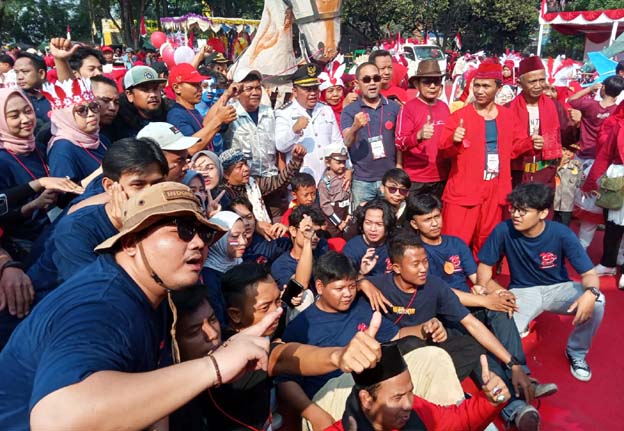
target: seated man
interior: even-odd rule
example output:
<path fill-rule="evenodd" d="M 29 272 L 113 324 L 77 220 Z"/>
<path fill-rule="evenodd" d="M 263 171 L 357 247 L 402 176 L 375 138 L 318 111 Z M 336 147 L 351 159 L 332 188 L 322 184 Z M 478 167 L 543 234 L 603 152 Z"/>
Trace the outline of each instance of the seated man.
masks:
<path fill-rule="evenodd" d="M 373 283 L 394 306 L 385 315 L 400 327 L 415 327 L 421 330 L 424 338 L 448 351 L 455 363 L 460 380 L 477 370 L 479 351 L 474 347 L 476 343 L 490 352 L 488 358 L 491 368 L 504 379 L 512 394 L 512 402 L 503 409 L 502 416 L 508 423 L 513 421 L 520 430 L 537 430 L 539 426 L 539 415 L 536 409 L 520 400 L 521 394 L 528 403 L 534 398 L 534 389 L 519 360 L 506 349 L 491 331 L 464 307 L 448 285 L 440 279 L 428 273 L 428 258 L 421 240 L 414 231 L 405 229 L 390 240 L 388 247 L 393 273 L 369 278 L 361 284 Z M 507 369 L 508 373 L 503 372 L 503 367 Z"/>
<path fill-rule="evenodd" d="M 286 327 L 283 337 L 284 341 L 322 346 L 345 346 L 356 332 L 365 328 L 373 313 L 370 305 L 364 298 L 357 298 L 357 270 L 349 258 L 336 252 L 330 251 L 319 259 L 315 266 L 315 282 L 319 297 L 316 302 L 305 310 Z M 334 423 L 334 418 L 318 405 L 310 401 L 330 379 L 340 376 L 340 372 L 333 372 L 321 376 L 300 378 L 288 376 L 281 379 L 278 389 L 285 410 L 291 409 L 311 422 L 314 429 L 323 429 Z M 431 373 L 445 382 L 422 382 L 422 386 L 415 388 L 416 393 L 426 397 L 431 386 L 451 392 L 457 380 L 451 364 L 447 363 L 440 356 L 440 349 L 414 349 L 423 374 Z M 376 334 L 377 341 L 386 342 L 410 336 L 423 337 L 420 327 L 398 327 L 387 318 L 383 318 Z M 459 397 L 455 397 L 452 402 L 458 401 Z"/>
<path fill-rule="evenodd" d="M 391 266 L 387 251 L 386 241 L 388 237 L 394 229 L 395 225 L 395 219 L 393 211 L 388 203 L 381 199 L 376 199 L 365 204 L 356 211 L 356 223 L 358 230 L 361 234 L 350 239 L 344 247 L 343 252 L 353 263 L 357 268 L 361 268 L 362 263 L 365 259 L 371 263 L 367 265 L 370 271 L 364 274 L 368 275 L 374 275 L 385 274 L 391 270 Z"/>
<path fill-rule="evenodd" d="M 593 268 L 593 264 L 576 236 L 567 226 L 546 220 L 549 210 L 553 203 L 553 190 L 547 186 L 539 183 L 528 183 L 517 186 L 508 196 L 511 219 L 500 223 L 488 238 L 478 255 L 480 262 L 477 274 L 477 282 L 489 292 L 494 292 L 502 288 L 492 277 L 493 267 L 504 255 L 507 259 L 510 271 L 509 290 L 514 295 L 517 308 L 513 316 L 519 332 L 527 330 L 529 323 L 545 310 L 561 314 L 575 315 L 573 322 L 574 328 L 568 340 L 566 352 L 572 375 L 582 381 L 589 381 L 592 375 L 586 357 L 593 338 L 604 316 L 605 297 L 599 290 L 599 279 Z M 565 264 L 566 258 L 581 277 L 581 283 L 572 282 L 569 278 Z"/>
<path fill-rule="evenodd" d="M 414 395 L 410 371 L 396 344 L 382 345 L 382 358 L 375 366 L 360 373 L 352 373 L 355 384 L 347 401 L 343 418 L 324 431 L 348 431 L 352 430 L 363 431 L 425 430 L 482 430 L 490 423 L 509 397 L 509 393 L 499 376 L 488 371 L 486 358 L 481 356 L 483 363 L 483 391 L 458 406 L 440 406 Z"/>
<path fill-rule="evenodd" d="M 292 343 L 284 345 L 274 334 L 278 324 L 277 320 L 261 334 L 272 339 L 268 370 L 248 370 L 234 382 L 203 392 L 172 415 L 170 427 L 171 431 L 200 429 L 203 422 L 209 422 L 211 429 L 223 431 L 240 430 L 241 422 L 259 429 L 264 429 L 271 424 L 270 392 L 273 385 L 272 376 L 285 372 L 308 375 L 320 374 L 338 369 L 347 372 L 353 369 L 362 370 L 367 364 L 374 365 L 379 355 L 379 344 L 374 338 L 374 321 L 368 331 L 358 333 L 347 347 L 335 347 L 323 348 Z M 255 263 L 244 263 L 233 268 L 224 275 L 222 282 L 228 308 L 228 325 L 222 329 L 207 298 L 205 286 L 198 286 L 179 292 L 174 292 L 172 296 L 179 314 L 176 333 L 182 361 L 189 361 L 203 357 L 217 349 L 223 340 L 228 340 L 236 334 L 258 324 L 281 309 L 280 292 L 275 282 L 263 266 Z"/>

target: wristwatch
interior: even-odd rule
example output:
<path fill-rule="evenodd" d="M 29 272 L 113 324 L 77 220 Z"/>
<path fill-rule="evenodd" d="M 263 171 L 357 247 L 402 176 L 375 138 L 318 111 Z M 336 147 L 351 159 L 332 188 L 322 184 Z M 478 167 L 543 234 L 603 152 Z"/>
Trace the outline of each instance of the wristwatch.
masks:
<path fill-rule="evenodd" d="M 516 365 L 521 365 L 519 361 L 516 357 L 512 355 L 510 361 L 506 364 L 506 368 L 510 370 L 512 370 L 512 367 Z"/>
<path fill-rule="evenodd" d="M 23 263 L 16 261 L 10 260 L 6 262 L 0 267 L 0 277 L 1 279 L 5 269 L 10 268 L 18 268 L 22 270 L 23 272 L 24 268 L 22 264 Z"/>
<path fill-rule="evenodd" d="M 598 300 L 600 298 L 601 292 L 595 287 L 589 287 L 584 290 L 590 292 L 594 295 L 596 296 L 596 300 Z"/>

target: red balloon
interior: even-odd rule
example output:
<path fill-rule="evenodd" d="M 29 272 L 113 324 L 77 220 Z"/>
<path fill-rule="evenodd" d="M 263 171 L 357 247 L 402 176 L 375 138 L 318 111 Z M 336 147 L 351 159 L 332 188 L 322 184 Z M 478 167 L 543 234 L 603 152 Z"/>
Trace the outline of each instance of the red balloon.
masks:
<path fill-rule="evenodd" d="M 170 70 L 172 68 L 176 65 L 174 57 L 174 49 L 170 47 L 165 48 L 162 53 L 162 58 L 165 63 Z"/>
<path fill-rule="evenodd" d="M 166 42 L 166 34 L 162 32 L 158 31 L 151 33 L 150 40 L 153 46 L 157 49 L 159 49 L 162 44 Z"/>

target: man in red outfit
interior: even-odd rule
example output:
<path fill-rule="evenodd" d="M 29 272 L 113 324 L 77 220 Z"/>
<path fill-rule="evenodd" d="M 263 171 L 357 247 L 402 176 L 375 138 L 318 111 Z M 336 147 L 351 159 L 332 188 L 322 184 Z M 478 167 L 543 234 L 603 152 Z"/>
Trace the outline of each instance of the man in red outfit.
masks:
<path fill-rule="evenodd" d="M 545 68 L 539 56 L 524 58 L 520 63 L 518 84 L 522 89 L 521 94 L 508 104 L 513 117 L 518 124 L 525 137 L 530 137 L 535 145 L 541 145 L 542 149 L 532 154 L 527 154 L 512 163 L 512 167 L 514 178 L 514 185 L 520 182 L 541 182 L 549 185 L 554 189 L 558 162 L 562 155 L 562 140 L 568 141 L 576 138 L 575 131 L 564 107 L 557 101 L 547 96 L 544 91 L 548 84 Z"/>
<path fill-rule="evenodd" d="M 360 373 L 352 373 L 355 385 L 347 400 L 342 420 L 335 423 L 324 431 L 365 431 L 426 430 L 433 431 L 456 430 L 482 430 L 491 422 L 510 395 L 504 383 L 496 374 L 489 372 L 485 355 L 481 356 L 483 368 L 483 391 L 458 406 L 438 406 L 414 395 L 410 372 L 396 344 L 382 345 L 381 361 L 375 366 Z"/>
<path fill-rule="evenodd" d="M 395 143 L 398 150 L 402 152 L 402 165 L 412 181 L 411 192 L 416 194 L 429 193 L 441 198 L 448 174 L 448 161 L 439 157 L 438 150 L 441 133 L 449 113 L 448 105 L 438 99 L 442 86 L 442 73 L 436 60 L 428 59 L 420 62 L 416 74 L 416 84 L 419 91 L 418 96 L 405 104 L 401 110 L 397 122 Z"/>
<path fill-rule="evenodd" d="M 513 116 L 507 108 L 494 104 L 495 94 L 502 85 L 502 67 L 498 64 L 484 62 L 478 67 L 473 80 L 473 90 L 475 101 L 450 115 L 443 130 L 440 140 L 440 154 L 451 159 L 451 168 L 443 197 L 444 234 L 457 236 L 470 246 L 475 254 L 493 229 L 502 219 L 502 208 L 505 204 L 507 194 L 511 192 L 511 183 L 510 160 L 534 149 L 541 150 L 541 141 L 532 142 L 530 138 L 524 136 Z"/>

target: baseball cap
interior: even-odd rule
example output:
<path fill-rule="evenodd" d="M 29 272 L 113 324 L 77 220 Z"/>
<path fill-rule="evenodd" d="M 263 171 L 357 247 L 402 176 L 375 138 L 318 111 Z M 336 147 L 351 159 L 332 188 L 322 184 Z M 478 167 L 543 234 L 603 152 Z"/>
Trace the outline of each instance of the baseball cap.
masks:
<path fill-rule="evenodd" d="M 333 158 L 339 160 L 347 160 L 348 157 L 347 152 L 347 148 L 343 144 L 333 143 L 324 147 L 323 152 L 325 158 Z"/>
<path fill-rule="evenodd" d="M 186 63 L 182 63 L 173 67 L 170 71 L 168 79 L 168 85 L 171 86 L 177 83 L 200 83 L 204 81 L 206 77 L 200 74 L 195 67 L 190 64 Z"/>
<path fill-rule="evenodd" d="M 124 207 L 122 215 L 122 226 L 119 233 L 107 239 L 96 247 L 95 251 L 104 251 L 114 247 L 119 240 L 128 234 L 140 232 L 152 226 L 160 220 L 177 216 L 192 216 L 200 223 L 216 231 L 215 241 L 227 231 L 223 227 L 207 220 L 197 199 L 191 189 L 186 185 L 175 182 L 162 182 L 146 188 L 129 199 Z"/>
<path fill-rule="evenodd" d="M 112 48 L 113 47 L 108 46 L 104 46 L 101 48 L 101 52 L 112 52 L 110 53 L 114 52 Z"/>
<path fill-rule="evenodd" d="M 138 85 L 149 82 L 156 82 L 165 83 L 166 79 L 158 78 L 158 74 L 155 70 L 148 66 L 134 66 L 126 72 L 124 76 L 123 83 L 124 89 L 128 90 Z"/>
<path fill-rule="evenodd" d="M 137 135 L 137 138 L 148 138 L 154 140 L 160 147 L 164 151 L 169 151 L 184 150 L 189 148 L 196 144 L 200 139 L 196 137 L 185 137 L 177 127 L 169 123 L 163 122 L 151 122 L 140 130 Z"/>

